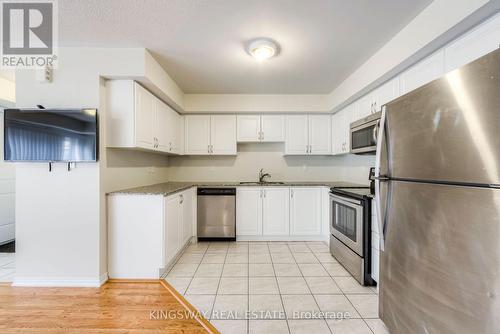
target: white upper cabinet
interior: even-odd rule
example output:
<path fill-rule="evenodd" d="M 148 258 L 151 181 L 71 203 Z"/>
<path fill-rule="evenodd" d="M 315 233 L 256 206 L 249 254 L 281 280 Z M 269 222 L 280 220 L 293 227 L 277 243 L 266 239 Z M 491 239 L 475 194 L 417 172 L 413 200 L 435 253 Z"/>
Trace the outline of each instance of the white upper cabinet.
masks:
<path fill-rule="evenodd" d="M 220 155 L 236 155 L 237 151 L 236 136 L 236 116 L 232 115 L 212 115 L 210 120 L 211 126 L 211 136 L 210 134 L 211 142 L 211 154 Z"/>
<path fill-rule="evenodd" d="M 107 111 L 106 115 L 107 137 L 107 147 L 128 148 L 138 148 L 167 153 L 180 154 L 181 150 L 173 150 L 174 147 L 181 148 L 180 137 L 175 135 L 178 127 L 178 121 L 181 116 L 175 111 L 144 88 L 132 80 L 111 80 L 106 83 L 107 95 Z"/>
<path fill-rule="evenodd" d="M 137 84 L 134 84 L 135 98 L 135 142 L 138 147 L 152 149 L 155 145 L 155 140 L 153 128 L 155 127 L 156 119 L 155 97 L 141 86 Z"/>
<path fill-rule="evenodd" d="M 237 115 L 237 142 L 280 142 L 284 141 L 284 115 Z"/>
<path fill-rule="evenodd" d="M 455 41 L 449 44 L 445 49 L 445 71 L 449 72 L 478 58 L 500 47 L 500 15 L 496 15 L 496 16 L 485 22 L 464 35 Z"/>
<path fill-rule="evenodd" d="M 331 115 L 286 115 L 285 154 L 288 155 L 309 155 L 313 154 L 322 155 L 326 155 L 331 154 Z"/>
<path fill-rule="evenodd" d="M 309 115 L 309 154 L 326 155 L 331 154 L 331 147 L 332 143 L 331 138 L 331 115 Z"/>
<path fill-rule="evenodd" d="M 177 113 L 167 105 L 161 104 L 162 109 L 163 109 L 166 116 L 166 121 L 168 125 L 168 129 L 164 135 L 165 140 L 165 144 L 167 152 L 175 154 L 179 154 L 183 153 L 182 146 L 181 130 L 183 126 L 182 116 Z M 160 146 L 162 145 L 162 141 L 160 138 Z M 163 125 L 163 122 L 159 123 Z"/>
<path fill-rule="evenodd" d="M 280 235 L 289 235 L 289 188 L 273 187 L 267 187 L 262 189 L 263 195 L 263 235 L 273 236 Z"/>
<path fill-rule="evenodd" d="M 298 236 L 317 235 L 321 235 L 322 211 L 322 203 L 321 188 L 317 187 L 314 188 L 310 187 L 295 187 L 290 189 L 290 235 Z"/>
<path fill-rule="evenodd" d="M 195 155 L 203 155 L 210 154 L 210 116 L 206 115 L 185 115 L 185 153 Z"/>
<path fill-rule="evenodd" d="M 374 102 L 374 112 L 378 112 L 381 111 L 383 105 L 384 105 L 400 96 L 400 85 L 399 76 L 390 80 L 382 85 L 376 89 L 374 94 L 376 98 Z"/>
<path fill-rule="evenodd" d="M 259 115 L 237 115 L 237 142 L 256 142 L 260 141 L 261 127 L 261 120 Z"/>
<path fill-rule="evenodd" d="M 175 126 L 175 121 L 173 118 L 173 112 L 170 111 L 166 105 L 156 98 L 154 102 L 155 108 L 155 116 L 156 116 L 154 124 L 155 130 L 154 132 L 157 133 L 157 143 L 158 149 L 164 152 L 172 152 L 171 148 L 173 140 L 173 130 Z"/>
<path fill-rule="evenodd" d="M 198 155 L 236 155 L 236 116 L 232 115 L 185 115 L 185 154 Z"/>
<path fill-rule="evenodd" d="M 261 141 L 266 142 L 283 142 L 285 139 L 285 117 L 282 115 L 261 115 Z"/>
<path fill-rule="evenodd" d="M 309 141 L 308 128 L 308 115 L 287 115 L 286 118 L 286 131 L 285 150 L 285 154 L 290 155 L 304 155 L 308 154 L 309 147 L 308 139 Z"/>
<path fill-rule="evenodd" d="M 352 104 L 336 113 L 332 117 L 332 154 L 335 155 L 345 154 L 350 152 L 350 124 L 355 121 L 357 116 L 354 111 L 355 111 L 355 104 Z"/>
<path fill-rule="evenodd" d="M 373 92 L 370 93 L 364 96 L 354 103 L 354 110 L 355 116 L 353 117 L 357 120 L 366 117 L 375 112 L 376 98 L 376 94 Z"/>
<path fill-rule="evenodd" d="M 401 74 L 400 80 L 401 96 L 438 78 L 444 74 L 444 50 L 440 50 L 411 67 Z"/>
<path fill-rule="evenodd" d="M 262 229 L 262 189 L 258 187 L 237 187 L 236 204 L 236 232 L 237 236 L 257 236 L 262 235 L 263 230 Z"/>

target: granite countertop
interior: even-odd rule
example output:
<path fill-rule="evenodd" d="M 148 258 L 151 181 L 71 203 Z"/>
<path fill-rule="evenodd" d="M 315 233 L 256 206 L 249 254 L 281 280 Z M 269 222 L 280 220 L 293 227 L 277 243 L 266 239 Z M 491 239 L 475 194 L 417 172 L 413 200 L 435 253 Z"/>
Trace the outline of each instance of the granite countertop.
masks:
<path fill-rule="evenodd" d="M 166 196 L 181 191 L 185 190 L 194 186 L 201 187 L 221 187 L 262 186 L 272 187 L 273 186 L 280 186 L 284 187 L 291 186 L 320 186 L 332 188 L 333 187 L 368 187 L 365 185 L 357 184 L 346 182 L 336 182 L 332 181 L 320 182 L 313 182 L 289 181 L 282 184 L 269 182 L 260 184 L 258 183 L 252 183 L 242 184 L 239 182 L 168 182 L 132 188 L 120 190 L 108 193 L 108 195 L 119 194 L 155 195 L 161 195 Z"/>

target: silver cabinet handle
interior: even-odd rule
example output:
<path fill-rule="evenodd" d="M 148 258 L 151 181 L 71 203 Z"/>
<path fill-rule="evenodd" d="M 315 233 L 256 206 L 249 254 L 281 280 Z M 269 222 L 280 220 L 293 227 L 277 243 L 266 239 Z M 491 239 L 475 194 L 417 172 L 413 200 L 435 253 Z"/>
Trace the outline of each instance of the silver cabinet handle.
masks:
<path fill-rule="evenodd" d="M 207 153 L 210 153 L 210 145 L 207 145 Z"/>
<path fill-rule="evenodd" d="M 214 145 L 210 145 L 211 154 L 212 153 L 214 153 L 213 146 Z"/>
<path fill-rule="evenodd" d="M 374 104 L 372 101 L 371 106 L 370 113 L 373 114 L 374 112 Z"/>
<path fill-rule="evenodd" d="M 265 199 L 266 195 L 266 190 L 263 190 L 263 196 Z"/>
<path fill-rule="evenodd" d="M 290 194 L 291 194 L 291 198 L 295 197 L 294 196 L 294 191 L 292 188 Z"/>
<path fill-rule="evenodd" d="M 183 195 L 180 195 L 179 199 L 180 197 L 180 204 L 182 204 L 184 200 L 184 199 Z"/>

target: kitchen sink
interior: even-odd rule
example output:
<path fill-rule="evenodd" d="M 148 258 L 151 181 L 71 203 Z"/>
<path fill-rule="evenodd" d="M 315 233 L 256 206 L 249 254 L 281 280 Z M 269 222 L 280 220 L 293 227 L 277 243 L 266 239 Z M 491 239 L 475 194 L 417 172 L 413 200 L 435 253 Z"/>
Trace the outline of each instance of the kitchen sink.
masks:
<path fill-rule="evenodd" d="M 283 185 L 286 183 L 282 182 L 275 181 L 261 182 L 248 181 L 246 182 L 240 182 L 241 185 Z"/>

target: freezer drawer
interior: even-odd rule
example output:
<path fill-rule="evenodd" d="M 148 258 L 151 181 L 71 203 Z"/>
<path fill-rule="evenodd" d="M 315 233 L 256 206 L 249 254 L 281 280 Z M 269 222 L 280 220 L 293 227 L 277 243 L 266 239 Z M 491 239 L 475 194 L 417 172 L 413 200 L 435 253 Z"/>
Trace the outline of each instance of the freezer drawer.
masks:
<path fill-rule="evenodd" d="M 451 183 L 466 183 L 470 185 L 485 184 L 500 184 L 500 134 L 500 50 L 497 50 L 472 63 L 450 73 L 387 104 L 385 115 L 385 135 L 382 155 L 388 154 L 381 161 L 380 174 L 399 179 L 443 181 Z"/>

